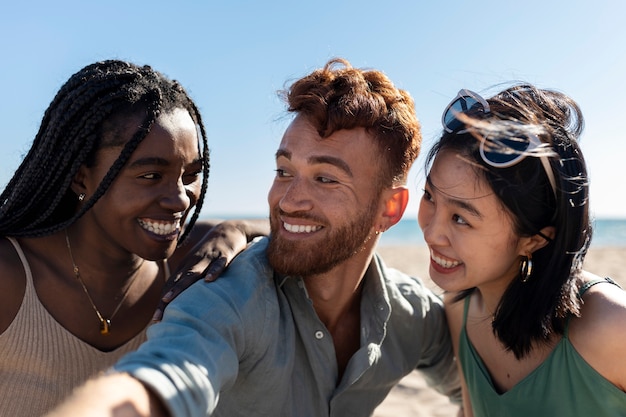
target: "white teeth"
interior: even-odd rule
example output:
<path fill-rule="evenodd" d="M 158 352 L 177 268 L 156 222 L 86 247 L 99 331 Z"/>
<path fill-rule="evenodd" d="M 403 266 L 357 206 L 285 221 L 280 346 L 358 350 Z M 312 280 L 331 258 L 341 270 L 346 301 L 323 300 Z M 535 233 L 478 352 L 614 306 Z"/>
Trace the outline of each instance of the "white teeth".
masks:
<path fill-rule="evenodd" d="M 435 255 L 433 251 L 431 249 L 431 257 L 434 261 L 436 263 L 444 268 L 452 268 L 458 266 L 461 262 L 457 261 L 453 261 L 444 259 Z"/>
<path fill-rule="evenodd" d="M 139 219 L 138 221 L 142 228 L 146 229 L 152 233 L 159 235 L 169 235 L 175 232 L 178 228 L 179 222 L 170 222 L 166 223 Z"/>
<path fill-rule="evenodd" d="M 290 232 L 293 233 L 309 233 L 317 231 L 321 229 L 322 228 L 321 226 L 301 225 L 292 225 L 287 223 L 283 223 L 285 229 Z"/>

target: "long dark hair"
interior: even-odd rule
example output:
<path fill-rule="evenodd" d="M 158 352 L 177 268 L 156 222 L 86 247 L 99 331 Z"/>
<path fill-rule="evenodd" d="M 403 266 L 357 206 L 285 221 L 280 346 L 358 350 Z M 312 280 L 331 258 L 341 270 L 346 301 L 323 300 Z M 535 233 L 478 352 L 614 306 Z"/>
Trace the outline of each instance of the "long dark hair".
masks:
<path fill-rule="evenodd" d="M 494 333 L 519 359 L 531 350 L 533 343 L 547 342 L 554 333 L 563 334 L 567 316 L 579 316 L 581 303 L 577 295 L 582 265 L 592 237 L 588 200 L 589 194 L 586 164 L 577 141 L 584 124 L 580 108 L 570 97 L 558 92 L 540 89 L 530 85 L 518 85 L 507 89 L 488 100 L 491 112 L 465 118 L 467 129 L 460 132 L 445 133 L 427 156 L 427 169 L 441 149 L 449 149 L 468 159 L 478 174 L 486 180 L 513 220 L 515 231 L 519 236 L 534 236 L 547 226 L 554 226 L 556 233 L 547 245 L 533 253 L 532 260 L 534 266 L 532 275 L 527 282 L 517 279 L 510 284 L 499 303 L 493 322 Z M 556 181 L 556 191 L 552 188 L 539 157 L 528 156 L 515 165 L 505 168 L 496 168 L 484 162 L 479 152 L 480 137 L 510 137 L 512 125 L 517 134 L 534 134 L 548 145 L 547 157 Z M 470 289 L 459 293 L 457 300 L 467 297 L 474 289 Z M 482 131 L 489 124 L 489 133 Z"/>
<path fill-rule="evenodd" d="M 206 192 L 209 168 L 209 156 L 207 139 L 200 114 L 195 104 L 178 82 L 171 80 L 148 66 L 141 66 L 118 60 L 108 60 L 88 65 L 73 75 L 60 89 L 46 111 L 39 130 L 28 153 L 0 196 L 0 234 L 10 236 L 36 237 L 52 234 L 69 226 L 91 208 L 106 191 L 139 144 L 148 134 L 159 114 L 178 108 L 187 110 L 198 127 L 202 142 L 203 180 L 200 197 L 179 243 L 184 240 L 197 220 Z M 111 167 L 94 194 L 78 210 L 77 197 L 70 187 L 72 181 L 81 165 L 91 166 L 94 162 L 97 151 L 106 147 L 124 145 L 121 154 Z M 141 117 L 141 123 L 132 138 L 124 144 L 115 133 L 126 121 L 137 116 Z"/>

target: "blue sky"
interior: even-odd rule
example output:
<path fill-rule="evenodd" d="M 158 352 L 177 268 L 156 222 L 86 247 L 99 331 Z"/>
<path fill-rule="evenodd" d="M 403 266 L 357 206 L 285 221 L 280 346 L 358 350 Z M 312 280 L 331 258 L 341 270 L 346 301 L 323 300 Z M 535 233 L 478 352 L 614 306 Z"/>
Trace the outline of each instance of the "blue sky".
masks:
<path fill-rule="evenodd" d="M 428 149 L 440 131 L 440 112 L 461 87 L 488 95 L 512 82 L 525 81 L 567 93 L 580 103 L 587 121 L 581 143 L 591 174 L 591 208 L 596 217 L 626 217 L 624 174 L 618 167 L 626 165 L 626 130 L 619 122 L 626 114 L 622 107 L 626 93 L 626 26 L 623 22 L 626 7 L 622 1 L 532 0 L 523 2 L 485 1 L 416 1 L 322 0 L 316 2 L 215 0 L 211 1 L 43 1 L 3 2 L 0 8 L 0 76 L 3 81 L 0 109 L 0 185 L 6 184 L 33 140 L 44 112 L 57 90 L 70 75 L 91 62 L 112 57 L 150 65 L 182 83 L 200 107 L 208 131 L 212 161 L 209 192 L 203 213 L 208 216 L 235 216 L 266 215 L 266 194 L 274 175 L 274 153 L 288 120 L 276 91 L 335 56 L 347 58 L 354 66 L 379 69 L 413 95 L 423 130 L 423 149 Z M 424 175 L 421 157 L 410 174 L 411 201 L 405 218 L 415 218 Z"/>

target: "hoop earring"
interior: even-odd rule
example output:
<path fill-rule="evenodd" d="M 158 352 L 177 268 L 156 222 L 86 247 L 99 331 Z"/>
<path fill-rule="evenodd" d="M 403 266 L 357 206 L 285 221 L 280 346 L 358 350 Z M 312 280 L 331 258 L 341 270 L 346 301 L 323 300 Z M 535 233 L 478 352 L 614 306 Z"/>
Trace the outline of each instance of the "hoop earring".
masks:
<path fill-rule="evenodd" d="M 86 194 L 84 193 L 80 193 L 78 196 L 78 201 L 82 201 L 81 202 L 85 199 Z"/>
<path fill-rule="evenodd" d="M 524 283 L 528 282 L 529 279 L 532 273 L 533 269 L 532 257 L 531 254 L 527 254 L 529 255 L 523 259 L 520 264 L 520 268 L 521 282 Z"/>

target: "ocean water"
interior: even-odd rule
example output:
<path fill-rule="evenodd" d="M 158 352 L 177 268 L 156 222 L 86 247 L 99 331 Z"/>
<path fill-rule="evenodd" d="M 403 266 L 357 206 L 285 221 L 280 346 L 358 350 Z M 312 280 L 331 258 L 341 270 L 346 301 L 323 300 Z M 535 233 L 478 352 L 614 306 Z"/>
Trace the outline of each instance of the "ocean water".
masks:
<path fill-rule="evenodd" d="M 626 219 L 596 219 L 593 224 L 594 229 L 591 247 L 600 247 L 615 246 L 626 247 Z M 420 229 L 417 223 L 417 219 L 404 219 L 383 234 L 379 244 L 388 246 L 397 245 L 424 245 L 423 237 Z"/>
<path fill-rule="evenodd" d="M 626 247 L 626 219 L 596 219 L 593 223 L 593 235 L 591 247 Z M 425 245 L 422 233 L 415 218 L 405 218 L 382 235 L 379 245 L 393 246 L 396 245 L 412 245 L 421 246 Z M 212 215 L 205 218 L 213 219 L 262 218 L 258 216 L 242 216 L 220 215 Z"/>

